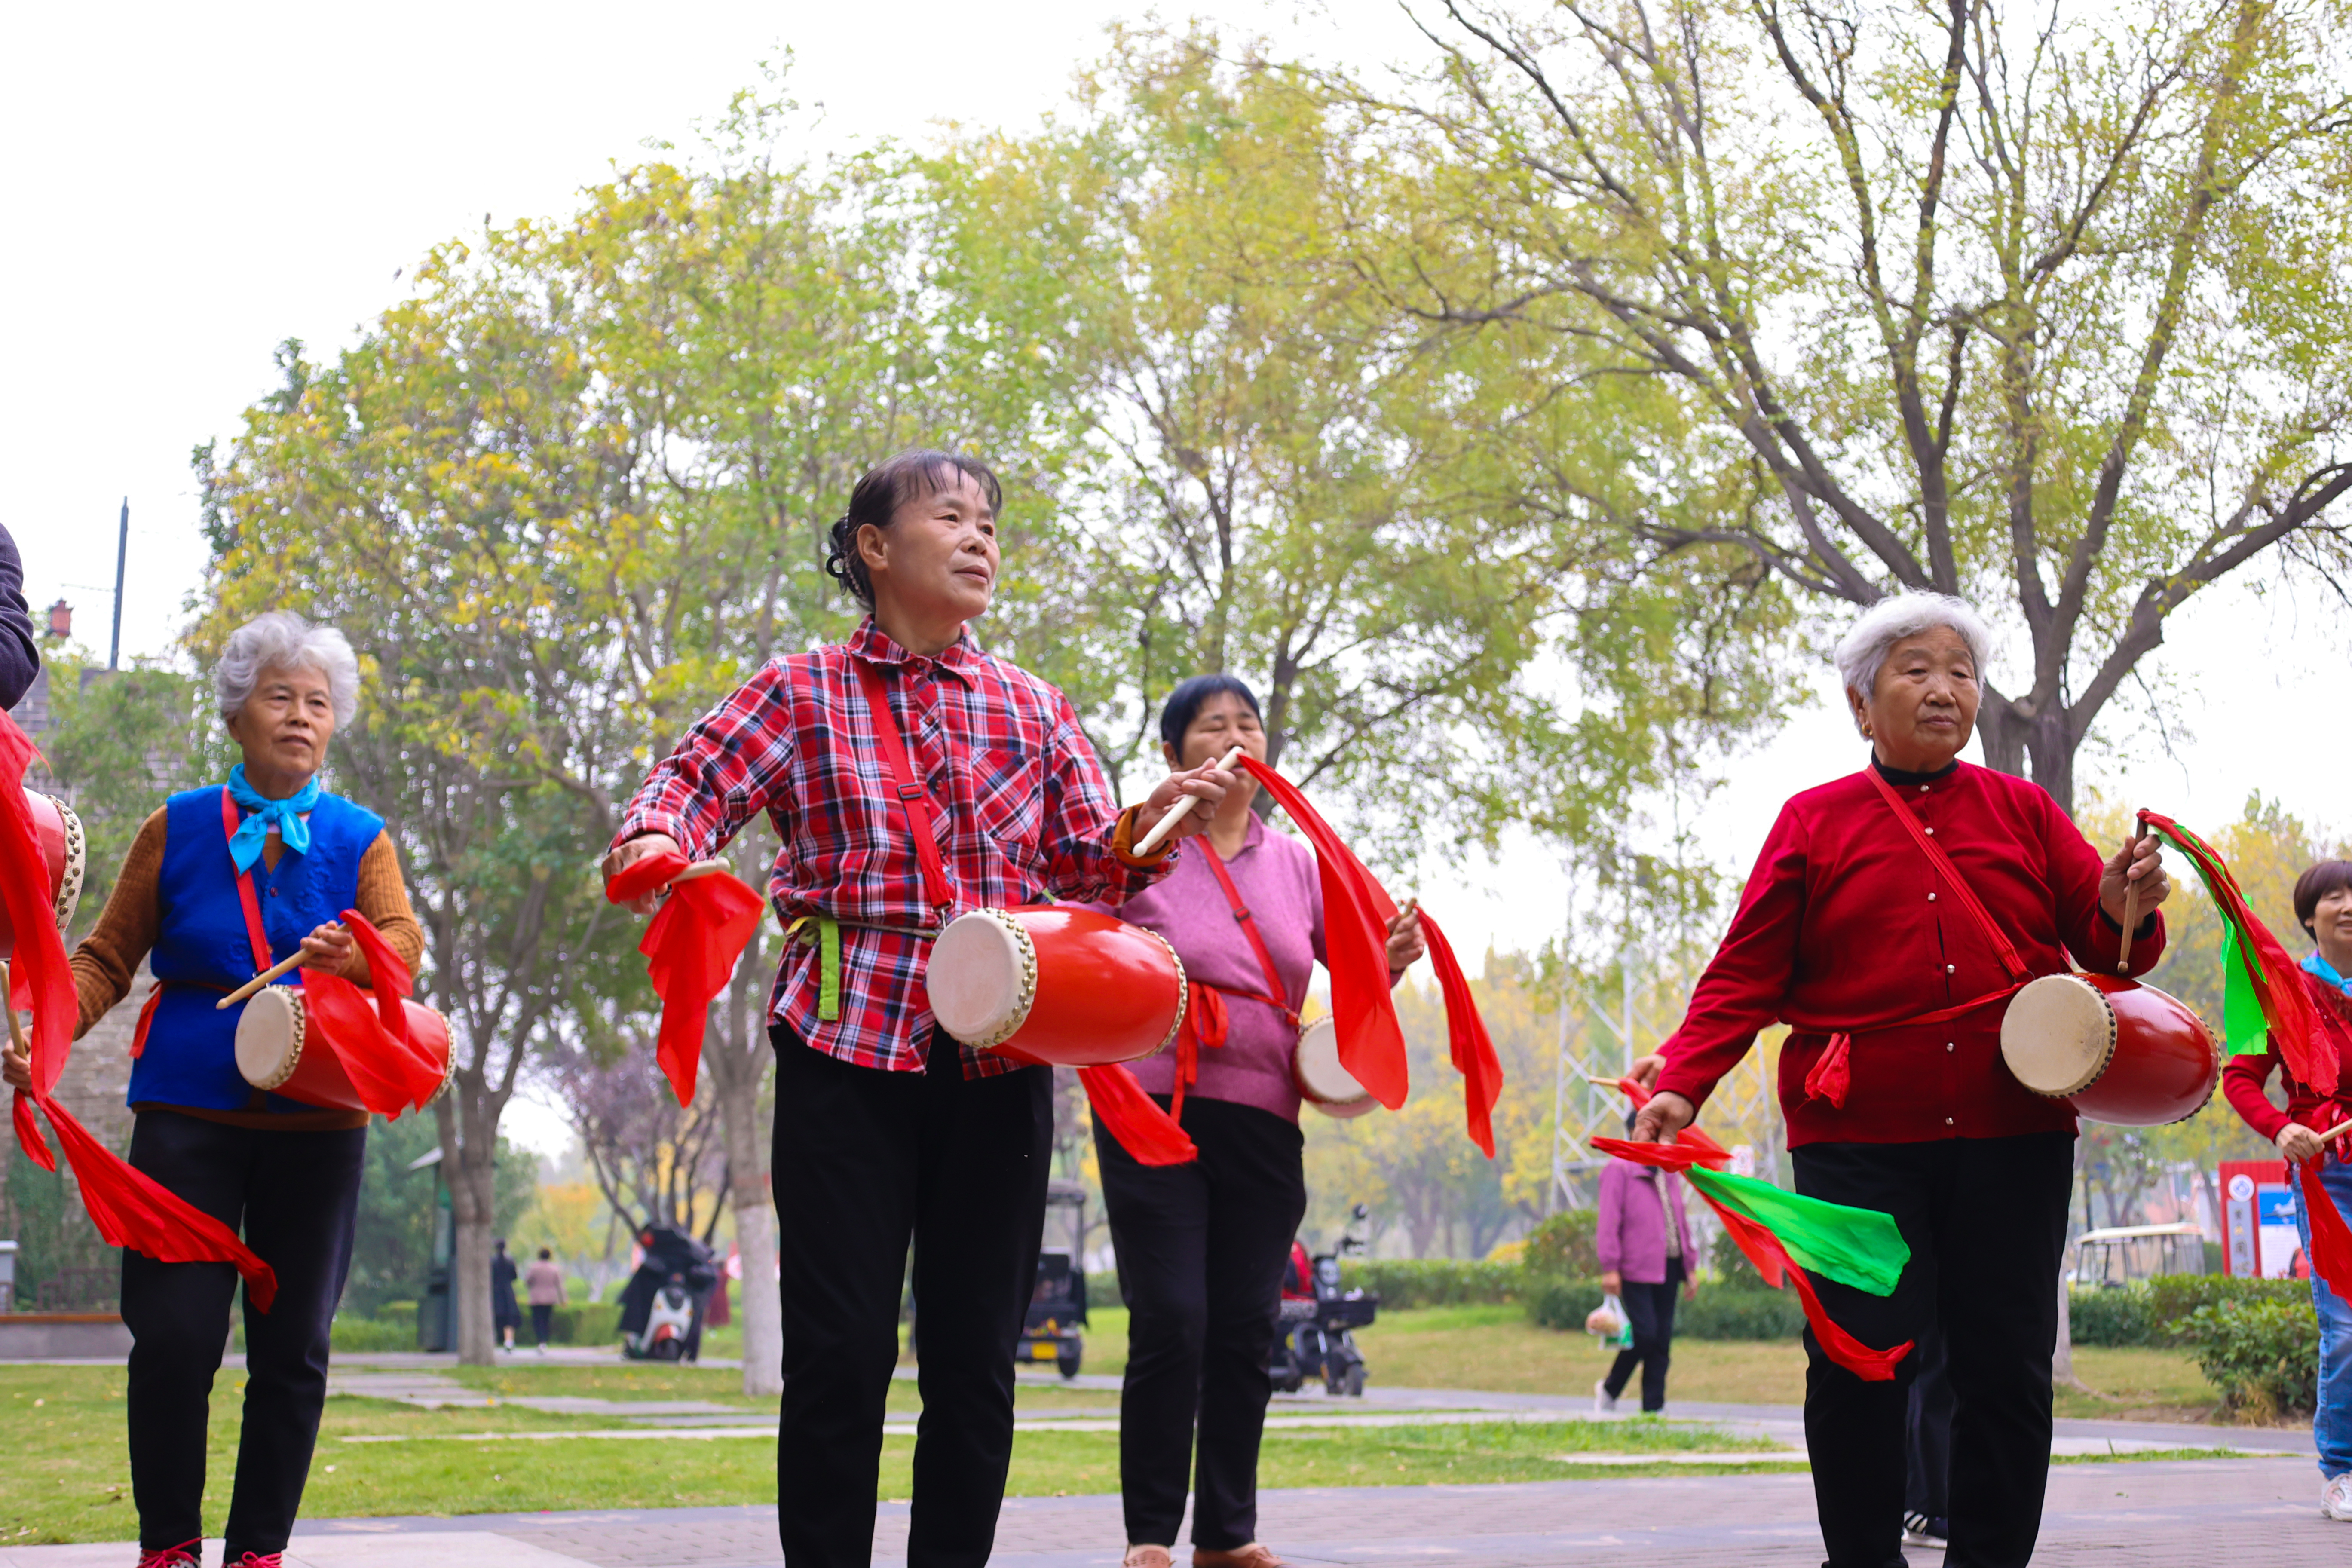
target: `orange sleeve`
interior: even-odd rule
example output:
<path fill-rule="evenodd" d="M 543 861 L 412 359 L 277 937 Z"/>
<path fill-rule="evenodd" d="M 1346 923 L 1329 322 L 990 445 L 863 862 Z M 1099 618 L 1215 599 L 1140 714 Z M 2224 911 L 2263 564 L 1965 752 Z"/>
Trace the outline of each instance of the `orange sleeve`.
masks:
<path fill-rule="evenodd" d="M 143 822 L 122 864 L 96 928 L 76 949 L 70 959 L 79 1012 L 74 1037 L 78 1039 L 129 993 L 138 967 L 154 945 L 160 932 L 160 871 L 165 847 L 166 812 L 159 808 Z"/>
<path fill-rule="evenodd" d="M 363 855 L 358 868 L 355 907 L 381 932 L 386 942 L 414 971 L 421 961 L 425 937 L 407 895 L 396 848 L 388 833 L 381 833 Z M 344 977 L 361 984 L 371 984 L 366 958 L 355 946 L 343 969 Z"/>

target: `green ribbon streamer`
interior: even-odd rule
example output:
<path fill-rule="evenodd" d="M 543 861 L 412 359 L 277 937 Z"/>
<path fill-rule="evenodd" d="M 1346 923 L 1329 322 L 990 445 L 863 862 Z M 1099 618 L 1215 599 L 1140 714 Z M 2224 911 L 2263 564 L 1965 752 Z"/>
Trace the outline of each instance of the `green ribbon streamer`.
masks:
<path fill-rule="evenodd" d="M 1890 1295 L 1911 1254 L 1893 1219 L 1885 1213 L 1831 1203 L 1785 1191 L 1764 1182 L 1694 1165 L 1685 1173 L 1712 1199 L 1771 1231 L 1797 1264 L 1810 1271 L 1879 1297 Z"/>
<path fill-rule="evenodd" d="M 2264 1055 L 2270 1048 L 2268 1020 L 2263 1010 L 2257 983 L 2259 965 L 2252 944 L 2221 889 L 2215 886 L 2217 873 L 2200 845 L 2186 842 L 2179 836 L 2151 823 L 2148 829 L 2188 859 L 2206 887 L 2223 928 L 2221 960 L 2225 980 L 2222 1036 L 2226 1054 Z"/>
<path fill-rule="evenodd" d="M 822 1021 L 834 1021 L 839 1018 L 841 979 L 840 931 L 838 920 L 825 915 L 799 916 L 786 931 L 787 936 L 803 944 L 817 945 L 820 950 L 820 995 L 819 1016 Z"/>

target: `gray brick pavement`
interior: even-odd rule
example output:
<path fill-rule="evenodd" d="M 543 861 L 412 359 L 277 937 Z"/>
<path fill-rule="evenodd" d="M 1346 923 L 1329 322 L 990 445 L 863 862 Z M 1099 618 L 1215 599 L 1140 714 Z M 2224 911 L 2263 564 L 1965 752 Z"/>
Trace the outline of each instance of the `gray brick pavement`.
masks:
<path fill-rule="evenodd" d="M 1261 1535 L 1303 1568 L 1651 1568 L 1667 1552 L 1681 1568 L 1811 1568 L 1822 1560 L 1808 1477 L 1773 1475 L 1563 1481 L 1517 1485 L 1294 1489 L 1262 1494 Z M 2315 1468 L 2294 1458 L 2065 1465 L 2053 1469 L 2038 1564 L 2189 1568 L 2247 1561 L 2270 1568 L 2333 1568 L 2352 1552 L 2352 1529 L 2319 1519 Z M 445 1521 L 358 1521 L 304 1525 L 297 1554 L 329 1544 L 316 1537 L 345 1531 L 488 1531 L 597 1568 L 770 1568 L 778 1563 L 772 1507 L 481 1517 Z M 1008 1500 L 1000 1527 L 995 1561 L 1005 1568 L 1117 1568 L 1123 1532 L 1116 1497 Z M 877 1522 L 876 1568 L 904 1568 L 908 1507 L 883 1504 Z M 1940 1553 L 1913 1551 L 1914 1564 L 1935 1565 Z M 26 1555 L 22 1568 L 52 1568 Z"/>

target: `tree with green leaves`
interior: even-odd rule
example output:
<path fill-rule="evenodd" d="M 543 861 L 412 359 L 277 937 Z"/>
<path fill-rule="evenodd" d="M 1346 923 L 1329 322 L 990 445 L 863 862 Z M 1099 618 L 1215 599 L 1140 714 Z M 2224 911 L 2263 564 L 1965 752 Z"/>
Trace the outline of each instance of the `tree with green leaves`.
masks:
<path fill-rule="evenodd" d="M 1374 167 L 1381 152 L 1298 74 L 1254 58 L 1228 60 L 1206 33 L 1121 32 L 1072 119 L 1029 138 L 971 137 L 919 165 L 928 184 L 924 255 L 949 360 L 1011 408 L 988 422 L 1039 452 L 1059 514 L 1052 569 L 1030 573 L 991 628 L 1073 694 L 1109 768 L 1158 760 L 1152 719 L 1172 683 L 1201 670 L 1244 673 L 1262 693 L 1272 761 L 1299 784 L 1354 798 L 1407 850 L 1432 827 L 1445 840 L 1484 839 L 1531 813 L 1570 837 L 1588 832 L 1595 807 L 1662 782 L 1691 732 L 1733 731 L 1772 709 L 1783 693 L 1733 637 L 1712 663 L 1697 658 L 1687 576 L 1624 581 L 1615 542 L 1493 499 L 1522 489 L 1499 426 L 1523 416 L 1523 353 L 1509 335 L 1426 335 L 1374 285 L 1360 252 L 1403 223 L 1421 195 Z M 1564 649 L 1583 689 L 1573 714 L 1538 693 L 1530 667 Z M 1718 626 L 1773 629 L 1727 600 Z"/>
<path fill-rule="evenodd" d="M 2332 196 L 2352 175 L 2344 13 L 2337 0 L 2240 0 L 2021 13 L 1993 0 L 1892 9 L 1769 0 L 1727 9 L 1683 0 L 1507 7 L 1443 0 L 1425 28 L 1440 53 L 1429 79 L 1386 95 L 1326 83 L 1385 132 L 1392 166 L 1422 194 L 1404 255 L 1360 247 L 1391 302 L 1434 330 L 1544 339 L 1529 373 L 1572 421 L 1549 429 L 1528 460 L 1549 479 L 1534 500 L 1659 562 L 1727 546 L 1820 620 L 1901 587 L 1969 595 L 2023 633 L 2028 659 L 1987 686 L 1979 728 L 1991 766 L 2032 777 L 2071 809 L 2079 751 L 2127 683 L 2144 680 L 2169 616 L 2214 584 L 2292 568 L 2341 584 L 2340 500 L 2352 486 L 2352 210 Z"/>

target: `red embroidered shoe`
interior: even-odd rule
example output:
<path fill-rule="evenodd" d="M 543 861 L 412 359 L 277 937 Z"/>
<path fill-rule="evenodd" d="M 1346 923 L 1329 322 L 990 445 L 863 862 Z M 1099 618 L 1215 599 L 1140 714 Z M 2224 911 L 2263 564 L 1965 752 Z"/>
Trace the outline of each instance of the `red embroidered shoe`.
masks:
<path fill-rule="evenodd" d="M 222 1568 L 283 1568 L 283 1552 L 262 1554 L 247 1551 L 233 1561 L 225 1561 Z"/>
<path fill-rule="evenodd" d="M 201 1538 L 171 1547 L 151 1551 L 142 1549 L 135 1568 L 200 1568 Z"/>

